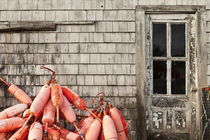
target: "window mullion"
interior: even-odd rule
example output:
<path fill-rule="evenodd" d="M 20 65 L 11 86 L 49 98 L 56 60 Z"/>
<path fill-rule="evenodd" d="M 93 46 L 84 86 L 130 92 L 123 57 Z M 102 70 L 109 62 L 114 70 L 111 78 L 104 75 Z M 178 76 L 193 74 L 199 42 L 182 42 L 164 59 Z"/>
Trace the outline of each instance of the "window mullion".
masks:
<path fill-rule="evenodd" d="M 171 61 L 169 58 L 167 61 L 167 94 L 170 95 L 171 95 Z M 170 23 L 167 23 L 167 57 L 170 58 L 171 58 L 171 32 Z"/>

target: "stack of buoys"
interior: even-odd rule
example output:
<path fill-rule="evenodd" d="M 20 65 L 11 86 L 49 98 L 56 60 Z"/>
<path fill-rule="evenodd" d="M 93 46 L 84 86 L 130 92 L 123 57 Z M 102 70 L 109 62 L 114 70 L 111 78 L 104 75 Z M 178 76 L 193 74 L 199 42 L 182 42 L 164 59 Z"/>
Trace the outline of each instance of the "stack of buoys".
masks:
<path fill-rule="evenodd" d="M 114 107 L 108 102 L 104 100 L 104 96 L 100 97 L 97 95 L 94 101 L 98 98 L 100 99 L 96 106 L 92 111 L 88 109 L 84 100 L 77 94 L 67 87 L 60 86 L 57 82 L 55 78 L 55 72 L 50 69 L 46 67 L 42 66 L 41 69 L 46 69 L 52 72 L 51 79 L 42 87 L 37 95 L 33 101 L 31 99 L 24 91 L 14 84 L 7 83 L 4 79 L 0 78 L 1 81 L 5 83 L 9 87 L 8 92 L 12 94 L 21 104 L 15 105 L 3 110 L 0 114 L 0 140 L 43 140 L 82 140 L 128 140 L 128 127 L 126 122 L 121 113 L 118 109 Z M 63 118 L 74 126 L 75 130 L 68 130 L 60 126 L 60 113 Z M 77 124 L 77 118 L 72 105 L 76 108 L 82 110 L 88 111 L 91 114 L 88 116 L 80 116 L 80 120 Z"/>

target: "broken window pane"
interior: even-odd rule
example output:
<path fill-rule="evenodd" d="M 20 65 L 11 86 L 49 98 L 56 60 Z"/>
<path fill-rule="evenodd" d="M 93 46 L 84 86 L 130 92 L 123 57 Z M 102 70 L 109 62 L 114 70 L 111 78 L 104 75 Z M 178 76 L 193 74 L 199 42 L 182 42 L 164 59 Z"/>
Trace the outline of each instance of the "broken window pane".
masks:
<path fill-rule="evenodd" d="M 185 55 L 185 24 L 172 24 L 171 27 L 171 56 L 174 57 L 178 56 L 180 57 L 184 57 Z"/>
<path fill-rule="evenodd" d="M 154 94 L 158 93 L 162 94 L 166 94 L 166 72 L 167 74 L 166 65 L 166 61 L 153 61 L 153 92 Z"/>
<path fill-rule="evenodd" d="M 186 85 L 185 81 L 186 77 L 185 72 L 185 62 L 172 61 L 172 73 L 171 77 L 172 75 L 171 84 L 171 90 L 172 94 L 185 94 L 185 86 L 186 88 L 185 84 Z"/>
<path fill-rule="evenodd" d="M 166 56 L 166 24 L 160 23 L 162 24 L 158 23 L 153 23 L 153 56 Z"/>

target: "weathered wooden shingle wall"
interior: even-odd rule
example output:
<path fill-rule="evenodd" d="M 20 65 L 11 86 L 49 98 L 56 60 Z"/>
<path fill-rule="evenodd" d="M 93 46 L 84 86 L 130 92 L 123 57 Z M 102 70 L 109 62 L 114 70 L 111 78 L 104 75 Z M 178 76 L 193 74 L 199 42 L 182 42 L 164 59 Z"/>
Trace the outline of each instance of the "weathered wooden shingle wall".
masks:
<path fill-rule="evenodd" d="M 136 97 L 135 58 L 135 5 L 137 5 L 137 1 L 133 0 L 70 0 L 0 0 L 0 21 L 79 21 L 96 21 L 95 25 L 57 25 L 57 31 L 52 31 L 9 33 L 0 33 L 0 73 L 7 81 L 15 83 L 23 88 L 29 94 L 33 96 L 37 94 L 40 88 L 49 77 L 48 72 L 39 69 L 41 65 L 45 65 L 55 70 L 59 76 L 57 76 L 59 84 L 69 86 L 85 98 L 88 102 L 89 107 L 91 107 L 91 99 L 99 92 L 104 92 L 108 94 L 113 104 L 120 108 L 128 120 L 130 127 L 132 139 L 135 139 L 136 133 L 135 121 L 137 117 L 136 114 Z M 3 97 L 1 106 L 3 107 L 17 103 Z M 0 96 L 5 96 L 3 91 Z"/>
<path fill-rule="evenodd" d="M 15 83 L 21 86 L 32 96 L 37 94 L 40 88 L 49 77 L 48 72 L 38 69 L 43 64 L 53 69 L 57 72 L 58 82 L 62 85 L 71 86 L 73 90 L 84 96 L 87 101 L 91 100 L 93 96 L 100 92 L 105 92 L 111 96 L 112 102 L 123 111 L 124 114 L 129 121 L 131 131 L 132 139 L 135 139 L 136 133 L 135 123 L 137 118 L 136 113 L 136 99 L 135 54 L 135 7 L 137 4 L 142 5 L 205 5 L 208 1 L 207 24 L 207 37 L 209 57 L 210 57 L 210 23 L 210 2 L 207 0 L 120 0 L 0 0 L 0 21 L 91 21 L 98 21 L 93 25 L 57 25 L 57 30 L 53 31 L 10 33 L 0 33 L 0 73 L 7 81 Z M 0 106 L 5 107 L 17 103 L 1 97 L 2 103 Z M 208 83 L 210 83 L 210 66 L 208 66 Z M 0 96 L 7 96 L 1 88 Z"/>

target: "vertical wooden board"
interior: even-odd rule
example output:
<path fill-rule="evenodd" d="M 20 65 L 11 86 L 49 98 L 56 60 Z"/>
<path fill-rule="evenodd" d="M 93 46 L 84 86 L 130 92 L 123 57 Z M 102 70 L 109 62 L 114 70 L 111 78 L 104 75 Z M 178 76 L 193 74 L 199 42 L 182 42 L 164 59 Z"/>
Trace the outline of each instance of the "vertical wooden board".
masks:
<path fill-rule="evenodd" d="M 136 65 L 137 79 L 137 102 L 139 102 L 138 107 L 137 105 L 138 110 L 138 114 L 139 118 L 138 119 L 139 121 L 137 127 L 138 130 L 143 130 L 140 132 L 138 132 L 139 139 L 147 139 L 146 132 L 146 126 L 145 121 L 141 121 L 146 119 L 145 112 L 146 111 L 145 104 L 145 95 L 144 91 L 146 78 L 145 75 L 145 63 L 141 63 L 144 62 L 145 62 L 145 49 L 144 51 L 145 45 L 145 25 L 144 27 L 145 19 L 145 12 L 138 9 L 137 11 L 136 9 L 136 37 L 137 35 L 136 44 Z"/>
<path fill-rule="evenodd" d="M 207 80 L 206 77 L 207 70 L 206 65 L 207 58 L 206 47 L 206 32 L 205 34 L 206 26 L 205 9 L 203 6 L 201 9 L 197 11 L 196 15 L 197 25 L 197 32 L 196 36 L 197 36 L 196 42 L 196 46 L 198 50 L 197 51 L 197 71 L 198 81 L 197 86 L 199 87 L 203 85 L 206 85 Z M 197 124 L 196 129 L 199 130 L 201 129 L 201 120 L 198 118 L 201 114 L 201 110 L 200 101 L 201 95 L 199 94 L 197 94 L 196 101 L 198 103 L 196 107 L 196 112 L 197 110 L 196 117 L 196 124 Z M 201 133 L 200 131 L 196 134 L 198 134 L 198 137 L 196 138 L 200 139 L 201 137 Z"/>

